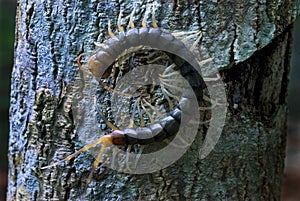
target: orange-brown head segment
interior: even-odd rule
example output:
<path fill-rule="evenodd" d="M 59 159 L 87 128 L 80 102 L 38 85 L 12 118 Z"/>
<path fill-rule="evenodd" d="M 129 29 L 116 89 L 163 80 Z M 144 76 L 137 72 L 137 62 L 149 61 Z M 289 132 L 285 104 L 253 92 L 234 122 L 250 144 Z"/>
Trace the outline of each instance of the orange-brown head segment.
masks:
<path fill-rule="evenodd" d="M 114 131 L 110 134 L 112 141 L 113 144 L 116 145 L 122 145 L 126 144 L 125 136 L 123 131 L 117 130 Z"/>

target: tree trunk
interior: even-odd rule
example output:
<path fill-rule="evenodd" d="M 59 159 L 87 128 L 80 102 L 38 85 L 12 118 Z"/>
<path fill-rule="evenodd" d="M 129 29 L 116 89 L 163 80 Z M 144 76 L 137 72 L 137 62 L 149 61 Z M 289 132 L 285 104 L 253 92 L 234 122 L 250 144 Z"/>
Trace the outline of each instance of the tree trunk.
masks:
<path fill-rule="evenodd" d="M 107 25 L 108 19 L 112 19 L 112 28 L 116 30 L 116 22 L 121 9 L 124 17 L 122 25 L 128 24 L 129 16 L 135 4 L 137 9 L 134 15 L 135 26 L 140 27 L 146 9 L 152 7 L 152 1 L 120 1 L 116 0 L 96 2 L 74 1 L 52 1 L 18 0 L 16 27 L 15 62 L 12 75 L 10 121 L 8 200 L 191 200 L 280 200 L 280 189 L 284 164 L 287 108 L 286 104 L 292 33 L 290 24 L 295 20 L 299 6 L 292 1 L 275 2 L 255 1 L 162 1 L 155 2 L 156 18 L 159 26 L 167 30 L 200 30 L 202 34 L 201 44 L 214 59 L 213 69 L 218 70 L 225 84 L 228 105 L 226 122 L 220 138 L 212 151 L 205 157 L 199 157 L 199 150 L 206 141 L 201 134 L 207 127 L 201 124 L 197 137 L 184 155 L 174 164 L 152 173 L 142 174 L 128 174 L 119 172 L 108 167 L 98 167 L 84 195 L 83 190 L 94 159 L 87 151 L 68 163 L 45 169 L 40 169 L 77 151 L 93 138 L 97 139 L 101 129 L 107 131 L 103 122 L 99 117 L 92 125 L 87 126 L 91 121 L 85 117 L 75 117 L 75 103 L 78 107 L 76 112 L 83 112 L 86 105 L 78 105 L 85 94 L 78 95 L 78 91 L 84 91 L 77 83 L 87 78 L 78 70 L 77 57 L 81 52 L 90 53 L 95 49 L 94 41 L 101 42 L 108 38 Z M 100 85 L 91 90 L 97 91 L 97 103 L 103 103 L 102 90 Z M 87 94 L 96 92 L 86 91 Z M 150 16 L 148 22 L 150 27 Z"/>

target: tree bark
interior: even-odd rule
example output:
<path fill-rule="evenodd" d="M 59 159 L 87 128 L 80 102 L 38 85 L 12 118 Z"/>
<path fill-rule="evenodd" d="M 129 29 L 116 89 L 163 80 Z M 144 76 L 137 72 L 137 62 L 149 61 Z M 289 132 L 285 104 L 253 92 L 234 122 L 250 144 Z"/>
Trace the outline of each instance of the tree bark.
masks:
<path fill-rule="evenodd" d="M 78 156 L 74 161 L 48 169 L 42 170 L 42 166 L 49 165 L 54 158 L 58 160 L 77 151 L 84 145 L 79 138 L 90 135 L 79 129 L 79 123 L 74 120 L 72 100 L 77 99 L 71 89 L 80 76 L 76 59 L 81 52 L 92 52 L 95 48 L 93 42 L 107 39 L 107 27 L 108 19 L 112 19 L 112 24 L 114 29 L 120 10 L 124 10 L 124 17 L 132 12 L 134 3 L 138 4 L 135 16 L 137 27 L 141 22 L 146 8 L 151 6 L 153 2 L 139 4 L 138 0 L 126 1 L 51 1 L 19 0 L 17 9 L 15 55 L 15 62 L 12 74 L 10 120 L 8 200 L 197 200 L 280 200 L 280 189 L 284 164 L 287 108 L 286 103 L 292 34 L 291 25 L 298 13 L 299 5 L 295 5 L 294 1 L 268 2 L 258 0 L 240 1 L 235 0 L 229 1 L 158 1 L 156 18 L 160 27 L 169 30 L 201 30 L 203 35 L 201 43 L 214 58 L 215 64 L 214 68 L 219 70 L 226 87 L 228 106 L 226 122 L 221 137 L 212 152 L 203 159 L 199 158 L 198 151 L 203 141 L 201 134 L 197 135 L 195 141 L 185 154 L 177 162 L 162 170 L 152 173 L 137 175 L 121 173 L 104 167 L 97 168 L 85 196 L 83 190 L 87 177 L 92 165 L 93 157 L 87 153 Z M 95 131 L 104 124 L 98 122 L 94 125 Z"/>

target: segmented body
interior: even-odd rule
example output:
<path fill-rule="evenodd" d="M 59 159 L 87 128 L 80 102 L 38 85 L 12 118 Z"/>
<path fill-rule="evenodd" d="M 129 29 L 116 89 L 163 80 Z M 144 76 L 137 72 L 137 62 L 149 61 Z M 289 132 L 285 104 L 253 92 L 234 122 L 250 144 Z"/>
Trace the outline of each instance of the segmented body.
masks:
<path fill-rule="evenodd" d="M 162 140 L 169 136 L 173 136 L 178 132 L 180 125 L 186 120 L 181 117 L 195 114 L 195 111 L 191 111 L 191 105 L 195 105 L 194 98 L 199 106 L 202 101 L 203 95 L 204 82 L 201 75 L 200 63 L 193 54 L 192 51 L 202 36 L 198 36 L 199 32 L 186 32 L 197 36 L 192 46 L 188 48 L 184 43 L 185 39 L 179 40 L 175 35 L 158 28 L 154 18 L 154 8 L 152 15 L 152 24 L 154 28 L 147 28 L 144 19 L 142 28 L 134 28 L 131 15 L 130 22 L 131 29 L 125 32 L 123 28 L 120 24 L 121 13 L 120 12 L 118 23 L 119 33 L 116 37 L 111 31 L 109 21 L 109 35 L 112 37 L 100 45 L 100 49 L 90 56 L 88 63 L 88 69 L 102 85 L 101 79 L 109 76 L 111 72 L 111 66 L 121 57 L 139 50 L 155 50 L 162 51 L 165 55 L 175 56 L 174 63 L 168 67 L 174 67 L 173 70 L 179 73 L 189 84 L 189 87 L 180 89 L 182 95 L 173 94 L 166 88 L 171 87 L 164 83 L 161 87 L 166 89 L 162 90 L 165 97 L 171 105 L 170 97 L 178 98 L 178 104 L 170 110 L 168 115 L 159 120 L 148 125 L 135 128 L 132 125 L 124 129 L 118 129 L 106 119 L 106 122 L 114 131 L 85 146 L 78 151 L 68 156 L 64 159 L 42 168 L 43 169 L 55 166 L 64 161 L 69 161 L 81 153 L 102 143 L 102 146 L 94 162 L 93 167 L 87 181 L 87 185 L 90 183 L 94 170 L 98 166 L 107 147 L 114 145 L 130 145 L 139 144 L 143 145 Z M 105 89 L 111 92 L 117 92 L 115 90 L 103 85 Z M 128 96 L 133 96 L 130 94 L 119 93 L 117 94 Z M 182 32 L 178 34 L 182 37 Z M 170 73 L 167 77 L 174 74 Z"/>
<path fill-rule="evenodd" d="M 189 49 L 185 46 L 183 42 L 177 39 L 172 35 L 158 28 L 149 28 L 145 27 L 143 28 L 133 28 L 126 32 L 120 32 L 118 36 L 111 38 L 103 44 L 99 50 L 95 54 L 90 57 L 88 67 L 89 69 L 95 77 L 100 78 L 108 71 L 110 66 L 123 54 L 124 50 L 133 50 L 147 48 L 160 50 L 171 53 L 180 57 L 184 60 L 190 63 L 185 62 L 185 65 L 177 66 L 177 70 L 189 83 L 194 90 L 194 92 L 199 103 L 202 98 L 202 89 L 204 85 L 201 76 L 195 69 L 199 64 L 193 57 Z M 133 128 L 129 128 L 122 130 L 116 130 L 111 133 L 112 142 L 116 145 L 135 144 L 147 144 L 157 140 L 160 140 L 168 136 L 171 136 L 176 134 L 180 125 L 180 120 L 182 109 L 182 105 L 188 105 L 190 97 L 189 94 L 184 94 L 184 90 L 178 105 L 174 110 L 170 112 L 168 116 L 162 119 L 157 122 L 146 127 Z"/>
<path fill-rule="evenodd" d="M 188 61 L 192 66 L 200 68 L 199 63 L 195 59 L 188 48 L 187 48 L 183 42 L 177 39 L 171 34 L 166 32 L 159 28 L 152 28 L 144 27 L 142 28 L 133 28 L 126 32 L 119 32 L 118 36 L 111 38 L 104 43 L 100 49 L 100 50 L 90 57 L 88 67 L 92 74 L 97 78 L 101 78 L 109 68 L 122 53 L 126 50 L 130 50 L 130 48 L 142 47 L 146 47 L 160 50 L 164 51 L 169 52 L 180 57 L 184 60 Z"/>

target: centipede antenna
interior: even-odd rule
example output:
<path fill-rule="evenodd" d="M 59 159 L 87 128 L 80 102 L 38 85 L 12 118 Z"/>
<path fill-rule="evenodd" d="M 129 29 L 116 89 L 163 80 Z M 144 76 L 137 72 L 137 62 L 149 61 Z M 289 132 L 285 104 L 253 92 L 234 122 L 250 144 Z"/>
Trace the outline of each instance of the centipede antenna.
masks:
<path fill-rule="evenodd" d="M 80 61 L 83 56 L 87 54 L 85 53 L 81 53 L 77 58 L 77 64 L 80 69 L 82 68 L 82 65 Z"/>
<path fill-rule="evenodd" d="M 85 193 L 88 186 L 91 181 L 93 174 L 95 170 L 98 166 L 102 157 L 102 156 L 104 153 L 107 147 L 103 145 L 100 150 L 93 164 L 92 170 L 91 171 L 87 179 L 85 189 L 84 191 Z"/>
<path fill-rule="evenodd" d="M 121 26 L 122 13 L 122 9 L 119 14 L 117 24 L 119 32 L 124 32 L 124 30 L 123 26 Z"/>
<path fill-rule="evenodd" d="M 158 28 L 158 26 L 155 19 L 155 6 L 153 1 L 152 8 L 152 25 L 154 28 Z"/>
<path fill-rule="evenodd" d="M 98 165 L 99 165 L 101 159 L 107 147 L 111 146 L 112 145 L 113 145 L 112 139 L 110 135 L 105 135 L 103 136 L 95 142 L 103 143 L 102 144 L 102 146 L 93 164 L 92 170 L 91 171 L 87 179 L 86 186 L 84 192 L 85 192 L 88 185 L 91 181 L 93 174 L 93 173 Z"/>
<path fill-rule="evenodd" d="M 134 21 L 133 23 L 134 19 L 134 16 L 136 8 L 136 5 L 134 5 L 134 8 L 130 16 L 130 19 L 129 24 L 131 28 L 135 28 Z"/>
<path fill-rule="evenodd" d="M 72 159 L 77 156 L 81 153 L 88 150 L 93 147 L 97 146 L 98 144 L 103 143 L 103 139 L 101 138 L 98 139 L 98 140 L 90 144 L 86 145 L 78 151 L 68 156 L 64 159 L 56 162 L 48 166 L 41 167 L 41 169 L 46 169 L 57 166 L 57 165 L 61 163 L 70 161 Z"/>
<path fill-rule="evenodd" d="M 111 38 L 114 38 L 115 36 L 113 32 L 112 33 L 111 24 L 111 20 L 108 20 L 108 33 Z"/>

